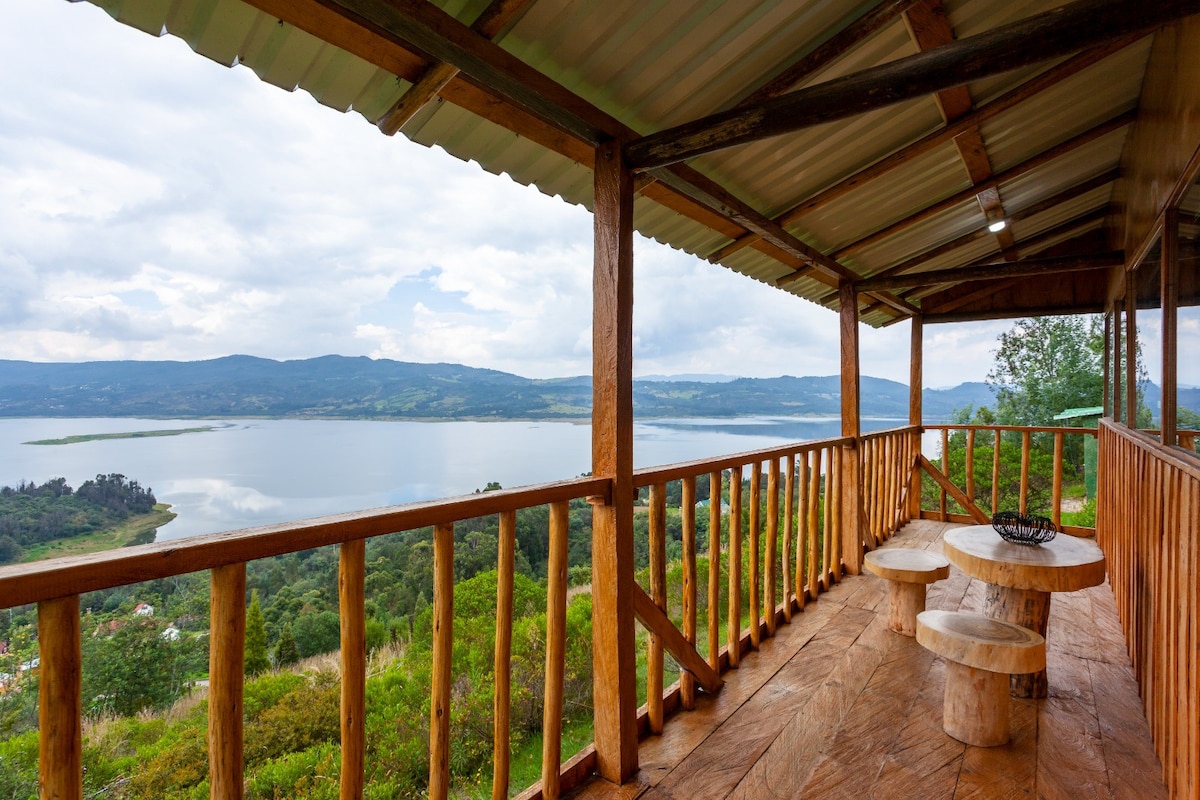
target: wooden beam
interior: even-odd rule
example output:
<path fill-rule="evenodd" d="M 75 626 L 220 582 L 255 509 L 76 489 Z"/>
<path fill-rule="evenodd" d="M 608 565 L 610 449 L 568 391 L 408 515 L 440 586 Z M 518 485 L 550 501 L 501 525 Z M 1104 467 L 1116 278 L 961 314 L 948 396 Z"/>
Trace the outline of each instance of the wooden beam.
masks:
<path fill-rule="evenodd" d="M 912 273 L 887 277 L 872 277 L 860 281 L 855 285 L 859 291 L 900 288 L 986 280 L 996 280 L 1098 269 L 1124 265 L 1126 259 L 1122 250 L 1104 254 L 1021 260 L 1016 262 L 999 262 L 959 268 Z"/>
<path fill-rule="evenodd" d="M 40 664 L 37 687 L 38 729 L 38 771 L 39 797 L 57 800 L 81 800 L 83 796 L 83 770 L 81 676 L 81 629 L 79 595 L 40 601 L 37 605 L 37 629 Z"/>
<path fill-rule="evenodd" d="M 998 174 L 994 174 L 980 184 L 968 188 L 932 204 L 914 214 L 894 222 L 841 248 L 832 255 L 839 259 L 875 244 L 897 233 L 947 210 L 976 198 L 980 191 L 1000 186 L 1050 163 L 1057 159 L 1110 133 L 1132 124 L 1136 118 L 1136 112 L 1127 112 L 1098 125 Z"/>
<path fill-rule="evenodd" d="M 1084 70 L 1132 43 L 1141 37 L 1130 37 L 1108 45 L 1083 52 L 1037 75 L 1010 91 L 954 122 L 934 131 L 857 172 L 844 178 L 811 196 L 776 217 L 775 221 L 786 226 L 795 222 L 805 215 L 821 208 L 918 157 L 952 141 L 955 137 L 1032 98 Z M 708 256 L 709 261 L 718 262 L 758 240 L 756 234 L 747 233 Z"/>
<path fill-rule="evenodd" d="M 714 694 L 720 691 L 723 682 L 716 670 L 712 668 L 685 637 L 672 623 L 664 611 L 660 609 L 641 587 L 634 584 L 634 601 L 635 613 L 638 619 L 646 629 L 659 636 L 666 651 L 670 653 L 679 665 L 693 674 L 698 682 L 709 692 Z"/>
<path fill-rule="evenodd" d="M 606 503 L 593 505 L 592 565 L 593 573 L 594 731 L 599 775 L 614 783 L 624 783 L 637 771 L 637 680 L 635 658 L 635 601 L 633 517 L 633 413 L 632 390 L 633 342 L 633 176 L 622 163 L 618 139 L 599 145 L 596 153 L 594 217 L 592 473 L 612 480 L 612 494 Z"/>
<path fill-rule="evenodd" d="M 428 66 L 420 77 L 376 124 L 382 132 L 390 136 L 397 132 L 447 85 L 460 72 L 457 68 L 444 62 L 437 62 Z M 485 38 L 494 39 L 529 6 L 532 0 L 492 0 L 471 26 L 472 30 Z"/>
<path fill-rule="evenodd" d="M 1078 0 L 1072 4 L 938 48 L 743 108 L 719 113 L 634 140 L 626 146 L 626 161 L 636 170 L 653 169 L 726 148 L 789 133 L 846 118 L 1029 65 L 1044 62 L 1100 44 L 1127 37 L 1134 32 L 1148 32 L 1165 24 L 1200 11 L 1200 0 L 1147 0 L 1133 5 L 1124 0 Z"/>
<path fill-rule="evenodd" d="M 532 113 L 546 122 L 593 145 L 622 127 L 621 123 L 604 114 L 588 103 L 426 0 L 323 0 L 342 7 L 417 52 L 455 67 L 467 77 L 497 96 Z"/>
<path fill-rule="evenodd" d="M 826 66 L 839 60 L 842 56 L 892 22 L 900 15 L 920 0 L 881 0 L 875 6 L 794 63 L 778 75 L 737 103 L 735 108 L 743 108 L 780 95 L 791 90 Z"/>

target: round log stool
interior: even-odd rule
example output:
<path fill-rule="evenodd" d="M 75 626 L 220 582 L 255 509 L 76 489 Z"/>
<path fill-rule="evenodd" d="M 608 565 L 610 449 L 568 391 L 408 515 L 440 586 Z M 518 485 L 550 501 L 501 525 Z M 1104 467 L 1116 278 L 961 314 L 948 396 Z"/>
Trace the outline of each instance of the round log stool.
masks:
<path fill-rule="evenodd" d="M 908 636 L 915 636 L 917 615 L 926 609 L 926 585 L 948 577 L 950 564 L 944 556 L 927 551 L 908 548 L 892 548 L 869 551 L 865 556 L 865 568 L 874 574 L 889 581 L 889 613 L 888 628 Z"/>
<path fill-rule="evenodd" d="M 943 718 L 943 729 L 952 737 L 967 744 L 986 747 L 1005 744 L 1009 739 L 1009 676 L 1043 670 L 1046 664 L 1045 641 L 1041 635 L 1018 625 L 967 612 L 926 611 L 918 614 L 916 638 L 918 643 L 945 659 L 947 668 Z"/>

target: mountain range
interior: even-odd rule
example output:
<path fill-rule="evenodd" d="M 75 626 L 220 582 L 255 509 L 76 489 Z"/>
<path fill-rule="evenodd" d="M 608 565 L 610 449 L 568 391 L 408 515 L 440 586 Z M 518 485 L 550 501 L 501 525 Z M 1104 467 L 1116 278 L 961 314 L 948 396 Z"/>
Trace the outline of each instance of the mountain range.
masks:
<path fill-rule="evenodd" d="M 139 416 L 173 418 L 210 417 L 294 417 L 446 419 L 579 419 L 590 415 L 591 379 L 587 376 L 547 379 L 531 379 L 499 371 L 452 364 L 425 364 L 334 355 L 302 360 L 281 361 L 241 355 L 202 361 L 125 361 L 52 363 L 0 360 L 0 417 Z M 709 376 L 656 377 L 634 381 L 634 408 L 638 417 L 837 416 L 840 412 L 839 377 L 736 378 L 714 383 Z M 922 395 L 926 421 L 944 420 L 957 408 L 994 404 L 993 390 L 984 383 L 972 382 L 948 389 L 926 389 Z M 863 376 L 861 406 L 863 416 L 907 419 L 908 389 L 904 383 Z M 1200 408 L 1200 388 L 1180 391 L 1180 405 Z"/>

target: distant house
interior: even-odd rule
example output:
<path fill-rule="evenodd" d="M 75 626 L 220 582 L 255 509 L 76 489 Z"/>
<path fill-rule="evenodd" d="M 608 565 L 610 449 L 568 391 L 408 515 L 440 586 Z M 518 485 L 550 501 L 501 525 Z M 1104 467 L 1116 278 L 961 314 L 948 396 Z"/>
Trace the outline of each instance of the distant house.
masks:
<path fill-rule="evenodd" d="M 5 641 L 0 641 L 0 655 L 7 654 L 9 649 L 9 642 Z"/>
<path fill-rule="evenodd" d="M 180 637 L 181 633 L 179 629 L 173 625 L 169 626 L 160 633 L 161 638 L 167 641 L 178 641 Z"/>
<path fill-rule="evenodd" d="M 139 616 L 154 617 L 154 607 L 146 603 L 138 603 L 134 610 L 133 614 Z"/>

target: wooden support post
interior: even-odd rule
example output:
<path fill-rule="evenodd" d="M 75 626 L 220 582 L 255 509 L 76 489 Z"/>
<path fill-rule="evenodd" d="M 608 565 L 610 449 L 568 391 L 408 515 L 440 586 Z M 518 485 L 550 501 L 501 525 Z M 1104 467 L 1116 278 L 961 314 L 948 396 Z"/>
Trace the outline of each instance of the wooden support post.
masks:
<path fill-rule="evenodd" d="M 452 680 L 454 555 L 454 523 L 440 523 L 434 529 L 433 622 L 433 642 L 430 711 L 430 726 L 429 797 L 433 800 L 445 800 L 449 795 L 450 708 Z"/>
<path fill-rule="evenodd" d="M 1177 440 L 1178 340 L 1178 296 L 1179 252 L 1178 239 L 1179 217 L 1177 209 L 1173 208 L 1167 212 L 1162 235 L 1161 279 L 1160 284 L 1162 319 L 1161 438 L 1161 442 L 1167 446 L 1174 446 Z"/>
<path fill-rule="evenodd" d="M 909 405 L 909 425 L 919 426 L 923 425 L 923 317 L 914 316 L 911 322 Z M 908 514 L 910 519 L 920 519 L 922 496 L 922 484 L 921 471 L 914 468 L 911 472 L 911 480 L 908 499 L 909 503 Z M 920 444 L 922 431 L 917 431 L 917 452 L 921 451 Z"/>
<path fill-rule="evenodd" d="M 1112 394 L 1110 385 L 1111 377 L 1111 367 L 1112 342 L 1111 344 L 1113 310 L 1111 306 L 1105 310 L 1103 331 L 1104 343 L 1102 403 L 1103 416 L 1112 416 Z"/>
<path fill-rule="evenodd" d="M 506 511 L 500 515 L 499 524 L 496 632 L 494 663 L 494 713 L 493 800 L 507 800 L 511 758 L 511 655 L 515 554 L 515 511 Z"/>
<path fill-rule="evenodd" d="M 1112 400 L 1112 417 L 1115 421 L 1120 422 L 1124 410 L 1122 402 L 1122 386 L 1123 372 L 1121 367 L 1122 363 L 1122 354 L 1123 312 L 1124 306 L 1123 301 L 1115 301 L 1113 315 L 1112 382 L 1113 395 Z"/>
<path fill-rule="evenodd" d="M 210 605 L 210 671 L 208 736 L 210 783 L 210 797 L 214 800 L 226 800 L 243 797 L 243 706 L 245 619 L 245 563 L 239 563 L 212 569 Z"/>
<path fill-rule="evenodd" d="M 38 688 L 39 770 L 38 775 L 39 797 L 49 800 L 82 800 L 81 673 L 81 629 L 78 594 L 38 603 L 38 636 L 40 671 Z"/>
<path fill-rule="evenodd" d="M 636 662 L 635 656 L 633 502 L 633 413 L 632 390 L 633 342 L 633 176 L 622 162 L 620 141 L 609 141 L 597 146 L 595 164 L 593 307 L 593 378 L 592 473 L 613 481 L 610 504 L 593 506 L 593 606 L 594 728 L 598 774 L 613 783 L 624 783 L 637 771 L 638 757 Z"/>
<path fill-rule="evenodd" d="M 1125 370 L 1126 374 L 1126 425 L 1133 430 L 1138 427 L 1137 420 L 1137 328 L 1136 319 L 1137 297 L 1137 271 L 1131 270 L 1126 272 L 1126 356 Z"/>
<path fill-rule="evenodd" d="M 849 281 L 843 281 L 839 284 L 841 372 L 841 405 L 842 437 L 857 437 L 861 435 L 860 422 L 860 388 L 857 292 Z M 863 554 L 861 478 L 861 464 L 856 452 L 845 452 L 840 460 L 841 473 L 838 482 L 842 493 L 840 507 L 841 554 L 835 554 L 835 559 L 840 556 L 846 571 L 855 576 L 861 572 Z"/>
<path fill-rule="evenodd" d="M 365 704 L 366 658 L 364 593 L 365 577 L 365 540 L 361 539 L 341 544 L 338 579 L 341 657 L 341 755 L 340 800 L 361 800 L 364 788 L 365 746 Z"/>

